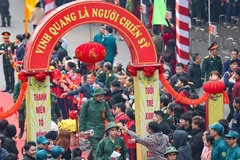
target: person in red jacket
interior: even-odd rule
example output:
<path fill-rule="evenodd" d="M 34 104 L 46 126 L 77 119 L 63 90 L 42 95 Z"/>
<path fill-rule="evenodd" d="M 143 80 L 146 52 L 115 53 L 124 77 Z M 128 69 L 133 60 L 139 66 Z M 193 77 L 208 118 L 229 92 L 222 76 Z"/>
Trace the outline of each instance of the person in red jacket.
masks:
<path fill-rule="evenodd" d="M 238 70 L 235 70 L 233 75 L 236 81 L 233 87 L 232 93 L 232 97 L 233 101 L 236 97 L 240 97 L 240 69 L 236 69 Z"/>
<path fill-rule="evenodd" d="M 136 160 L 136 144 L 135 139 L 133 139 L 130 135 L 126 134 L 124 134 L 124 140 L 127 147 L 129 151 L 130 159 L 131 160 Z M 128 130 L 135 132 L 136 132 L 135 125 L 135 116 L 134 112 L 136 111 L 130 107 L 129 107 L 126 112 L 126 116 L 128 121 L 127 122 L 126 127 L 127 125 Z"/>
<path fill-rule="evenodd" d="M 122 123 L 122 125 L 125 125 L 127 121 L 127 119 L 125 115 L 125 107 L 124 103 L 120 102 L 122 103 L 118 103 L 113 105 L 113 114 L 115 117 L 115 121 L 118 125 L 118 123 Z"/>

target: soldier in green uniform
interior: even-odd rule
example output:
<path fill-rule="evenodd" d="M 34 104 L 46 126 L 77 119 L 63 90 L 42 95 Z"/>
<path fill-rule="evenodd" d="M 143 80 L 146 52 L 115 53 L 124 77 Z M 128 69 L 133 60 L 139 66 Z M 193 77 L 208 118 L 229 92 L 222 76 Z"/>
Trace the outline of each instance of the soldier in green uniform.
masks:
<path fill-rule="evenodd" d="M 104 83 L 106 87 L 110 89 L 111 85 L 111 82 L 117 78 L 115 77 L 112 69 L 112 64 L 110 62 L 106 62 L 105 61 L 104 66 L 103 68 L 105 73 L 106 73 L 105 82 L 106 83 Z"/>
<path fill-rule="evenodd" d="M 212 147 L 211 160 L 225 160 L 226 158 L 228 148 L 226 143 L 225 142 L 222 137 L 224 131 L 224 127 L 219 123 L 216 123 L 208 127 L 211 129 L 210 132 L 210 136 L 214 138 L 214 143 L 213 141 Z"/>
<path fill-rule="evenodd" d="M 239 140 L 239 136 L 238 132 L 234 131 L 230 131 L 227 135 L 224 136 L 227 138 L 227 143 L 230 148 L 228 149 L 227 153 L 226 160 L 240 160 L 240 149 L 237 143 L 238 138 Z"/>
<path fill-rule="evenodd" d="M 95 79 L 99 82 L 103 83 L 104 85 L 105 81 L 106 74 L 103 69 L 104 62 L 102 61 L 97 63 L 96 64 L 96 68 L 97 72 L 96 73 L 97 79 Z"/>
<path fill-rule="evenodd" d="M 6 88 L 1 92 L 6 92 L 13 93 L 15 81 L 14 74 L 14 69 L 10 62 L 11 58 L 12 60 L 11 54 L 15 52 L 14 51 L 16 48 L 17 47 L 13 44 L 16 42 L 12 41 L 9 41 L 9 38 L 11 34 L 8 32 L 4 32 L 2 33 L 4 42 L 0 43 L 0 55 L 4 56 L 3 57 L 3 69 L 5 78 Z"/>
<path fill-rule="evenodd" d="M 222 73 L 222 69 L 223 67 L 221 59 L 218 55 L 218 47 L 216 42 L 214 42 L 208 49 L 210 52 L 210 54 L 204 58 L 202 65 L 202 80 L 204 80 L 208 81 L 210 76 L 210 73 L 213 71 L 218 71 L 221 75 Z"/>
<path fill-rule="evenodd" d="M 81 110 L 80 119 L 80 136 L 83 136 L 85 131 L 93 129 L 94 131 L 94 135 L 88 138 L 92 147 L 92 149 L 90 153 L 88 159 L 90 160 L 94 158 L 92 157 L 96 157 L 96 152 L 97 146 L 99 142 L 102 138 L 104 136 L 105 120 L 109 120 L 107 121 L 110 122 L 114 121 L 114 119 L 110 111 L 110 108 L 108 104 L 104 99 L 105 90 L 102 88 L 96 88 L 93 94 L 93 98 L 90 99 L 84 103 Z"/>
<path fill-rule="evenodd" d="M 18 134 L 19 139 L 21 139 L 23 135 L 24 131 L 25 122 L 26 114 L 26 107 L 25 98 L 21 106 L 18 111 L 19 114 L 18 119 L 20 131 L 19 136 Z M 14 91 L 13 95 L 14 103 L 16 102 L 20 93 L 22 83 L 23 82 L 19 81 L 18 82 L 14 87 Z"/>
<path fill-rule="evenodd" d="M 61 121 L 62 118 L 60 109 L 58 104 L 56 95 L 55 94 L 51 92 L 50 94 L 51 102 L 51 120 L 57 124 L 58 123 L 58 119 L 60 119 Z M 50 87 L 54 87 L 55 86 L 51 83 L 50 82 Z"/>
<path fill-rule="evenodd" d="M 100 141 L 97 148 L 96 155 L 96 160 L 108 160 L 112 158 L 111 156 L 114 151 L 119 153 L 121 154 L 118 160 L 129 160 L 129 157 L 128 150 L 123 139 L 117 136 L 119 127 L 115 122 L 110 122 L 106 128 L 106 133 L 108 136 Z"/>

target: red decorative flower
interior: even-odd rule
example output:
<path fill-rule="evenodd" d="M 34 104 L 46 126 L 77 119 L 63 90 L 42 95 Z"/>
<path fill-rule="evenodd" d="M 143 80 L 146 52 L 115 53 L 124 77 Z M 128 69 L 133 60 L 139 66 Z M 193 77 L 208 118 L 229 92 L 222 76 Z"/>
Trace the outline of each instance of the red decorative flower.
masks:
<path fill-rule="evenodd" d="M 35 79 L 38 81 L 43 82 L 45 80 L 46 80 L 47 75 L 45 74 L 47 73 L 41 72 L 39 74 L 35 75 Z"/>
<path fill-rule="evenodd" d="M 69 114 L 69 118 L 74 120 L 75 118 L 76 120 L 76 112 L 73 110 L 71 110 Z"/>
<path fill-rule="evenodd" d="M 161 64 L 159 70 L 159 74 L 163 74 L 164 70 L 164 68 L 163 64 Z"/>
<path fill-rule="evenodd" d="M 119 153 L 121 152 L 121 146 L 116 146 L 116 150 L 115 151 Z"/>
<path fill-rule="evenodd" d="M 27 77 L 26 73 L 21 71 L 20 73 L 19 71 L 18 78 L 19 80 L 23 82 L 27 82 L 28 81 L 28 77 Z"/>
<path fill-rule="evenodd" d="M 155 69 L 155 67 L 154 67 L 148 66 L 150 67 L 144 67 L 144 68 L 143 72 L 145 76 L 150 78 L 154 75 Z"/>
<path fill-rule="evenodd" d="M 137 74 L 136 68 L 134 66 L 128 65 L 128 70 L 127 68 L 128 72 L 133 76 L 136 76 Z"/>

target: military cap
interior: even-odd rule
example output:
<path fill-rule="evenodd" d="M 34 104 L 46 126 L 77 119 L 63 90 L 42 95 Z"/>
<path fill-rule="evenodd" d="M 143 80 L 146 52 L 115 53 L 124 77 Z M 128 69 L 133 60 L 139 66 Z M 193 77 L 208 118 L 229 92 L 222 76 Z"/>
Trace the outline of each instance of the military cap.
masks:
<path fill-rule="evenodd" d="M 46 144 L 50 142 L 45 138 L 47 137 L 44 136 L 39 136 L 37 139 L 37 144 Z"/>
<path fill-rule="evenodd" d="M 223 134 L 224 130 L 224 128 L 220 123 L 216 123 L 214 124 L 209 126 L 209 128 L 217 132 L 219 133 L 217 134 Z"/>
<path fill-rule="evenodd" d="M 53 158 L 57 158 L 62 154 L 63 154 L 65 150 L 62 148 L 58 146 L 54 146 L 52 149 L 51 153 Z"/>
<path fill-rule="evenodd" d="M 102 88 L 101 87 L 99 88 L 94 89 L 93 97 L 99 95 L 103 95 L 107 92 Z"/>
<path fill-rule="evenodd" d="M 232 131 L 232 130 L 227 134 L 225 135 L 226 137 L 231 138 L 235 138 L 239 139 L 239 133 L 235 131 Z"/>
<path fill-rule="evenodd" d="M 11 34 L 10 32 L 4 31 L 6 32 L 2 32 L 3 39 L 4 38 L 9 38 Z"/>
<path fill-rule="evenodd" d="M 36 159 L 41 160 L 45 160 L 46 159 L 48 155 L 46 151 L 44 150 L 41 150 L 37 151 L 36 155 Z"/>
<path fill-rule="evenodd" d="M 208 49 L 208 50 L 212 51 L 211 50 L 218 48 L 218 46 L 216 42 L 215 42 L 213 43 L 212 43 Z"/>
<path fill-rule="evenodd" d="M 105 131 L 106 131 L 112 128 L 116 128 L 119 129 L 119 126 L 114 122 L 109 122 L 109 124 L 107 126 Z"/>
<path fill-rule="evenodd" d="M 172 146 L 171 146 L 167 148 L 164 154 L 165 158 L 167 155 L 167 154 L 171 153 L 175 153 L 178 154 L 178 150 L 176 150 L 176 148 Z"/>

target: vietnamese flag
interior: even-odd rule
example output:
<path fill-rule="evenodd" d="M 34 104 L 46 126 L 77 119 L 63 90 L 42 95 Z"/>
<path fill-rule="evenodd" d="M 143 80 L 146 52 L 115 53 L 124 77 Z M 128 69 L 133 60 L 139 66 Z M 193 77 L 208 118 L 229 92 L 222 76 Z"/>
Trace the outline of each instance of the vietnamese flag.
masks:
<path fill-rule="evenodd" d="M 160 24 L 168 26 L 168 24 L 165 19 L 166 15 L 166 5 L 164 1 L 165 0 L 155 0 L 153 6 L 153 12 L 152 25 L 162 25 Z"/>

